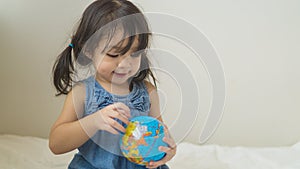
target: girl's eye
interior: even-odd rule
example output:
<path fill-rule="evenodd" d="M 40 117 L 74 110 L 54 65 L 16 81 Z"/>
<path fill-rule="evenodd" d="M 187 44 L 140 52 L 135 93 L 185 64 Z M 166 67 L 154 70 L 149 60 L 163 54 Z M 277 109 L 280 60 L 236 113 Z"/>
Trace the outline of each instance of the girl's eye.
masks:
<path fill-rule="evenodd" d="M 117 57 L 120 55 L 118 54 L 111 54 L 107 53 L 107 55 L 110 57 L 114 57 L 112 58 Z"/>

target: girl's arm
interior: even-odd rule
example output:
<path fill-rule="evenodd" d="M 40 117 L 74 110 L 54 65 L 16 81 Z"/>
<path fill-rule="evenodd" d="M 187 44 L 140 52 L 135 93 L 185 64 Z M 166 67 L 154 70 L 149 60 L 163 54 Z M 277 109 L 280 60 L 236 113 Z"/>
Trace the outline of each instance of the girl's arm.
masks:
<path fill-rule="evenodd" d="M 157 119 L 162 122 L 163 122 L 163 120 L 161 116 L 160 110 L 159 99 L 157 91 L 155 87 L 149 82 L 145 81 L 145 82 L 147 89 L 150 99 L 150 103 L 151 103 L 150 107 L 150 111 L 149 115 Z"/>
<path fill-rule="evenodd" d="M 163 159 L 154 162 L 152 161 L 145 167 L 148 168 L 156 168 L 166 163 L 174 157 L 176 153 L 176 144 L 172 137 L 170 135 L 168 129 L 166 125 L 164 125 L 165 132 L 165 136 L 162 140 L 168 144 L 168 147 L 166 147 L 160 146 L 159 149 L 161 151 L 166 153 L 166 154 Z M 146 82 L 147 89 L 149 94 L 151 106 L 150 107 L 150 113 L 149 115 L 158 119 L 159 120 L 163 123 L 160 110 L 159 99 L 158 94 L 156 89 L 150 82 Z"/>
<path fill-rule="evenodd" d="M 54 154 L 60 154 L 68 152 L 73 150 L 79 147 L 84 143 L 99 130 L 105 130 L 109 132 L 114 134 L 118 134 L 117 129 L 125 133 L 125 128 L 113 119 L 117 118 L 124 122 L 128 124 L 128 119 L 130 116 L 130 112 L 128 107 L 121 103 L 116 103 L 108 106 L 94 113 L 83 118 L 81 118 L 84 110 L 85 90 L 84 85 L 80 84 L 73 88 L 68 94 L 65 101 L 62 112 L 56 121 L 51 129 L 49 140 L 49 147 Z"/>
<path fill-rule="evenodd" d="M 80 120 L 78 120 L 77 115 L 79 116 L 83 114 L 85 93 L 84 85 L 77 85 L 70 91 L 66 97 L 64 105 L 62 111 L 60 115 L 52 127 L 49 138 L 49 146 L 51 150 L 54 154 L 59 154 L 63 153 L 68 152 L 75 149 L 81 145 L 88 140 L 89 136 L 82 127 L 84 123 L 84 127 L 92 134 L 96 132 L 97 128 L 92 124 L 93 119 L 89 116 Z"/>

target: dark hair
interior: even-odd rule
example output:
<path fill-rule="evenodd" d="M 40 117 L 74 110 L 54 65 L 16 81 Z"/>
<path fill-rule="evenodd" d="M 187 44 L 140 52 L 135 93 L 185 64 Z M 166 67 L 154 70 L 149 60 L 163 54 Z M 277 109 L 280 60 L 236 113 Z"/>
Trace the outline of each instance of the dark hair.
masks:
<path fill-rule="evenodd" d="M 128 36 L 128 40 L 126 45 L 121 52 L 126 53 L 131 47 L 135 38 L 138 37 L 138 51 L 145 49 L 149 46 L 149 42 L 151 34 L 145 17 L 137 7 L 129 1 L 123 0 L 96 0 L 86 8 L 79 23 L 78 27 L 71 39 L 71 45 L 66 48 L 58 57 L 53 67 L 53 82 L 57 92 L 56 96 L 63 94 L 68 94 L 72 87 L 72 83 L 75 82 L 74 75 L 75 72 L 74 67 L 75 62 L 81 65 L 88 65 L 93 60 L 85 55 L 88 53 L 92 54 L 97 46 L 100 39 L 107 36 L 109 43 L 117 28 L 122 28 L 123 32 L 123 38 Z M 154 84 L 156 87 L 156 80 L 149 66 L 149 61 L 146 56 L 146 52 L 143 52 L 141 56 L 141 64 L 139 73 L 137 75 L 130 79 L 130 91 L 132 88 L 133 83 L 142 81 L 151 76 Z M 130 16 L 130 19 L 123 19 L 125 16 Z M 111 26 L 106 27 L 107 23 Z M 71 54 L 73 49 L 73 55 Z"/>

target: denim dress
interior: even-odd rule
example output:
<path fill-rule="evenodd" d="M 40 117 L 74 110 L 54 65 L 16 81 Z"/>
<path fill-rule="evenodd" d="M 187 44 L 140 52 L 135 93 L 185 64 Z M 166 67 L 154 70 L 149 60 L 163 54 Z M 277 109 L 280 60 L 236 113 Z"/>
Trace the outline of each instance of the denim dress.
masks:
<path fill-rule="evenodd" d="M 131 162 L 124 157 L 121 152 L 119 144 L 120 135 L 115 135 L 103 130 L 99 130 L 98 132 L 86 142 L 78 148 L 78 153 L 74 157 L 68 167 L 70 169 L 142 169 L 146 168 L 146 167 Z M 85 84 L 86 92 L 85 109 L 83 117 L 87 116 L 111 104 L 118 102 L 122 102 L 130 108 L 131 118 L 138 116 L 145 116 L 149 115 L 150 105 L 150 101 L 147 89 L 144 83 L 135 83 L 131 92 L 127 95 L 116 95 L 112 94 L 107 91 L 96 81 L 94 77 L 90 77 L 82 82 Z M 167 165 L 163 165 L 157 168 L 168 169 Z M 116 120 L 124 126 L 125 125 L 121 120 Z"/>

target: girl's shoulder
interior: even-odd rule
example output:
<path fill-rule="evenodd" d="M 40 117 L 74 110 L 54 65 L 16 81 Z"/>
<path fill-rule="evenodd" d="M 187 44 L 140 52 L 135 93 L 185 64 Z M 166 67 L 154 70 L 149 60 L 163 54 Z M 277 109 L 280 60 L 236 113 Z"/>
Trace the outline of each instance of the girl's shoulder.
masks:
<path fill-rule="evenodd" d="M 156 87 L 150 82 L 146 80 L 144 80 L 144 83 L 147 90 L 149 94 L 154 91 L 156 91 Z"/>
<path fill-rule="evenodd" d="M 92 76 L 89 77 L 85 79 L 80 81 L 79 83 L 81 83 L 85 85 L 90 85 L 95 83 L 96 81 L 96 79 Z"/>
<path fill-rule="evenodd" d="M 86 96 L 86 84 L 82 82 L 76 82 L 78 83 L 74 84 L 70 92 L 72 92 L 73 96 L 76 95 L 75 97 L 79 98 L 77 97 L 82 98 L 79 100 L 84 100 Z"/>

